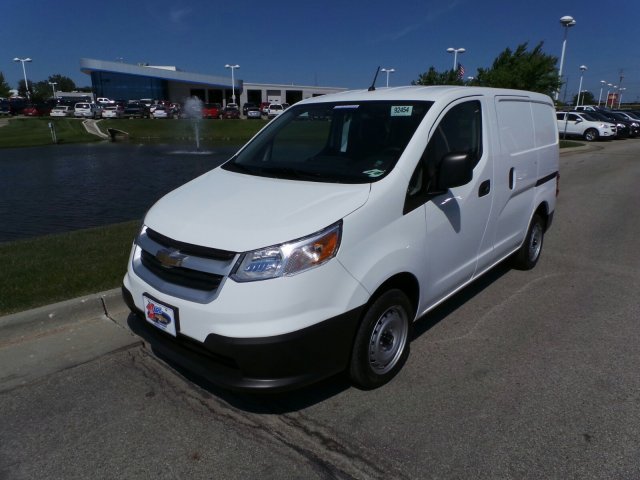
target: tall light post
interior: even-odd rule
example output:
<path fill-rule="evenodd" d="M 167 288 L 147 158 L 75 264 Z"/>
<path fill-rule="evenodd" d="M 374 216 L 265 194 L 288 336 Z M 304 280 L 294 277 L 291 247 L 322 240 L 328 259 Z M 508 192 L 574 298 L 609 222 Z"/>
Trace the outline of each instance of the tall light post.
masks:
<path fill-rule="evenodd" d="M 601 83 L 600 94 L 599 93 L 598 107 L 600 107 L 601 102 L 601 98 L 603 90 L 604 85 L 608 83 L 604 80 L 601 80 L 600 83 Z"/>
<path fill-rule="evenodd" d="M 619 94 L 618 101 L 619 99 L 618 109 L 622 108 L 621 107 L 622 92 L 627 89 L 625 87 L 621 87 L 620 89 L 619 87 Z"/>
<path fill-rule="evenodd" d="M 580 98 L 582 91 L 583 73 L 588 69 L 585 65 L 581 65 L 579 68 L 581 72 L 579 87 L 577 100 L 576 105 L 576 106 L 580 106 Z"/>
<path fill-rule="evenodd" d="M 22 59 L 17 57 L 12 60 L 15 62 L 21 62 L 22 64 L 23 73 L 25 82 L 25 84 L 27 99 L 30 100 L 30 96 L 29 87 L 27 79 L 25 66 L 25 62 L 32 62 L 32 58 L 26 58 Z"/>
<path fill-rule="evenodd" d="M 227 64 L 226 63 L 225 68 L 229 68 L 231 69 L 232 79 L 232 103 L 236 104 L 235 89 L 234 71 L 236 68 L 240 68 L 240 66 L 236 64 L 235 65 Z"/>
<path fill-rule="evenodd" d="M 55 94 L 56 92 L 55 87 L 57 84 L 57 82 L 49 82 L 49 85 L 51 85 L 53 93 L 53 97 L 55 100 L 56 96 Z"/>
<path fill-rule="evenodd" d="M 457 67 L 457 57 L 458 53 L 462 54 L 467 50 L 464 48 L 453 48 L 451 47 L 446 50 L 449 53 L 454 53 L 453 70 L 455 71 Z"/>
<path fill-rule="evenodd" d="M 564 16 L 560 18 L 560 22 L 564 28 L 564 37 L 562 46 L 562 50 L 559 69 L 558 77 L 561 82 L 562 76 L 563 68 L 566 46 L 567 39 L 567 35 L 569 28 L 575 26 L 576 22 L 574 18 L 570 16 Z M 555 100 L 557 101 L 559 97 L 560 89 L 559 87 L 555 95 Z"/>
<path fill-rule="evenodd" d="M 386 73 L 386 86 L 388 89 L 389 85 L 389 74 L 395 72 L 395 69 L 393 68 L 388 69 L 386 68 L 381 68 L 381 71 Z"/>

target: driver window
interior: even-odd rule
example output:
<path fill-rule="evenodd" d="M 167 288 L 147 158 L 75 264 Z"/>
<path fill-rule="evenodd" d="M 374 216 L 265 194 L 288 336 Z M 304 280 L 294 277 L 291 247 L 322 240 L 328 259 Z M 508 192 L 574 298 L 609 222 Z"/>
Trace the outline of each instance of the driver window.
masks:
<path fill-rule="evenodd" d="M 443 157 L 450 153 L 470 153 L 474 168 L 482 154 L 482 118 L 481 105 L 479 101 L 475 100 L 462 103 L 455 106 L 448 111 L 433 131 L 431 138 L 413 174 L 408 186 L 405 207 L 405 214 L 426 202 L 429 197 L 430 187 L 434 187 L 439 165 Z"/>

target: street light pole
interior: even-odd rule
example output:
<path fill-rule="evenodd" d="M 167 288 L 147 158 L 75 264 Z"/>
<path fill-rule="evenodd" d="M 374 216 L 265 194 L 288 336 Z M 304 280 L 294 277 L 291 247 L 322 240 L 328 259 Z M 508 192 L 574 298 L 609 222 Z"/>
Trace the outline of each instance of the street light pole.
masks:
<path fill-rule="evenodd" d="M 232 79 L 232 103 L 236 104 L 235 88 L 234 71 L 236 68 L 240 68 L 240 66 L 236 64 L 235 65 L 227 64 L 226 63 L 225 68 L 229 68 L 231 69 Z"/>
<path fill-rule="evenodd" d="M 627 89 L 623 87 L 622 86 L 619 90 L 619 96 L 618 101 L 619 99 L 618 109 L 622 108 L 621 107 L 622 92 Z"/>
<path fill-rule="evenodd" d="M 29 87 L 27 79 L 25 66 L 25 62 L 32 62 L 32 58 L 26 58 L 22 59 L 17 57 L 12 60 L 15 62 L 21 62 L 22 64 L 23 73 L 25 82 L 25 87 L 28 101 L 29 99 L 30 101 L 30 96 Z"/>
<path fill-rule="evenodd" d="M 388 69 L 386 68 L 382 68 L 381 70 L 382 72 L 386 72 L 386 86 L 388 89 L 389 85 L 389 74 L 395 72 L 395 69 L 393 68 Z"/>
<path fill-rule="evenodd" d="M 581 65 L 579 68 L 581 72 L 579 87 L 577 100 L 576 105 L 576 106 L 580 106 L 580 98 L 582 91 L 583 74 L 587 69 L 586 65 Z"/>
<path fill-rule="evenodd" d="M 52 86 L 53 96 L 54 100 L 56 96 L 55 94 L 56 92 L 55 88 L 55 85 L 57 85 L 57 82 L 50 82 L 48 83 Z"/>
<path fill-rule="evenodd" d="M 453 71 L 454 70 L 455 71 L 457 67 L 457 57 L 458 53 L 463 53 L 467 50 L 464 48 L 453 48 L 451 47 L 446 50 L 449 53 L 454 53 Z"/>
<path fill-rule="evenodd" d="M 559 69 L 558 77 L 561 82 L 562 79 L 563 67 L 566 47 L 568 28 L 575 26 L 576 22 L 574 18 L 570 16 L 564 16 L 560 18 L 560 22 L 564 28 L 564 37 L 562 46 L 562 50 Z M 558 101 L 560 91 L 559 87 L 555 95 L 555 100 Z"/>
<path fill-rule="evenodd" d="M 599 93 L 598 107 L 600 107 L 601 102 L 601 98 L 603 90 L 604 85 L 607 83 L 605 80 L 601 80 L 600 83 L 601 83 L 600 94 Z"/>

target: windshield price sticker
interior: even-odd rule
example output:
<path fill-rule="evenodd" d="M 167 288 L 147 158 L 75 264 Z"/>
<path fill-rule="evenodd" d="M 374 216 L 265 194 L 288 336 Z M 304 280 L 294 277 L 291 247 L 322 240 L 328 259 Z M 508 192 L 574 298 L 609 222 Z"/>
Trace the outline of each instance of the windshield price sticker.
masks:
<path fill-rule="evenodd" d="M 403 105 L 405 106 L 392 106 L 391 109 L 391 116 L 411 116 L 412 112 L 413 106 L 407 105 Z"/>

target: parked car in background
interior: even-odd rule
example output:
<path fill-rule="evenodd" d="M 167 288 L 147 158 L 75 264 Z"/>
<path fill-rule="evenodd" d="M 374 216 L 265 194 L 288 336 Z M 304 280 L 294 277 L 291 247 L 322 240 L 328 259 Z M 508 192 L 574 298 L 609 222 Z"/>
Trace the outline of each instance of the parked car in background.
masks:
<path fill-rule="evenodd" d="M 97 103 L 106 105 L 108 104 L 112 104 L 116 103 L 115 101 L 108 98 L 102 97 L 98 97 L 96 100 Z"/>
<path fill-rule="evenodd" d="M 222 118 L 227 119 L 239 119 L 240 117 L 240 112 L 236 104 L 228 104 L 226 108 L 223 110 L 222 114 Z"/>
<path fill-rule="evenodd" d="M 283 106 L 280 104 L 270 104 L 267 111 L 267 118 L 272 119 L 280 115 L 284 110 Z"/>
<path fill-rule="evenodd" d="M 247 103 L 243 104 L 242 110 L 242 114 L 247 117 L 247 113 L 250 107 L 251 108 L 256 107 L 256 104 L 251 102 L 245 102 Z"/>
<path fill-rule="evenodd" d="M 248 119 L 260 119 L 262 118 L 262 114 L 260 110 L 257 106 L 253 106 L 248 108 L 246 114 L 244 115 L 246 115 Z"/>
<path fill-rule="evenodd" d="M 270 104 L 270 102 L 261 102 L 259 108 L 261 112 L 263 115 L 267 115 L 268 111 L 268 108 Z"/>
<path fill-rule="evenodd" d="M 149 116 L 148 108 L 143 105 L 142 103 L 138 102 L 133 102 L 129 101 L 124 109 L 123 114 L 125 118 L 145 118 Z"/>
<path fill-rule="evenodd" d="M 83 102 L 79 102 L 74 105 L 74 117 L 87 118 L 99 118 L 101 114 L 101 109 L 97 105 L 93 103 Z"/>
<path fill-rule="evenodd" d="M 605 121 L 610 122 L 615 124 L 617 129 L 617 138 L 628 138 L 632 136 L 631 123 L 623 120 L 618 119 L 612 115 L 610 110 L 600 108 L 589 113 L 599 119 Z"/>
<path fill-rule="evenodd" d="M 620 112 L 614 111 L 609 111 L 610 115 L 618 121 L 625 122 L 629 127 L 629 135 L 634 138 L 640 136 L 640 121 L 635 119 L 630 118 L 629 116 Z"/>
<path fill-rule="evenodd" d="M 222 112 L 222 107 L 220 103 L 207 103 L 203 105 L 202 112 L 202 118 L 215 119 L 221 118 Z"/>
<path fill-rule="evenodd" d="M 614 124 L 600 120 L 588 114 L 592 112 L 557 112 L 556 115 L 558 130 L 561 138 L 568 136 L 578 136 L 583 138 L 587 141 L 594 141 L 603 138 L 615 138 L 616 134 L 616 128 Z"/>
<path fill-rule="evenodd" d="M 124 109 L 122 106 L 115 104 L 111 104 L 105 106 L 101 114 L 102 118 L 124 118 Z"/>
<path fill-rule="evenodd" d="M 151 118 L 154 119 L 163 119 L 171 118 L 171 115 L 169 109 L 163 105 L 156 105 L 152 112 L 151 113 Z"/>
<path fill-rule="evenodd" d="M 7 116 L 11 115 L 11 111 L 10 104 L 9 100 L 5 99 L 1 99 L 3 100 L 0 100 L 0 115 Z"/>
<path fill-rule="evenodd" d="M 23 111 L 23 115 L 28 116 L 42 116 L 49 115 L 50 111 L 51 111 L 50 107 L 44 104 L 32 104 L 25 107 Z"/>
<path fill-rule="evenodd" d="M 51 117 L 62 117 L 73 116 L 73 108 L 69 106 L 65 105 L 59 105 L 52 108 L 50 114 Z"/>

